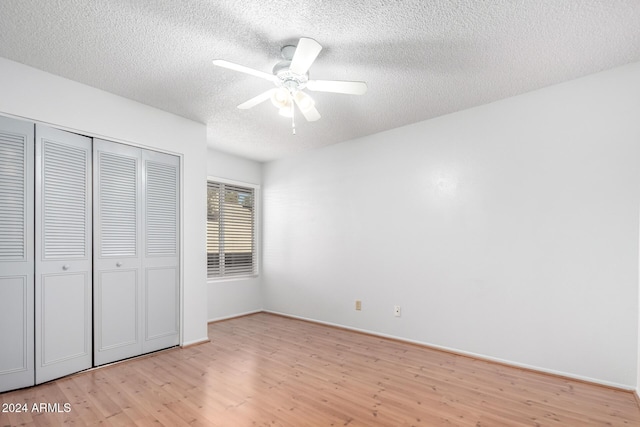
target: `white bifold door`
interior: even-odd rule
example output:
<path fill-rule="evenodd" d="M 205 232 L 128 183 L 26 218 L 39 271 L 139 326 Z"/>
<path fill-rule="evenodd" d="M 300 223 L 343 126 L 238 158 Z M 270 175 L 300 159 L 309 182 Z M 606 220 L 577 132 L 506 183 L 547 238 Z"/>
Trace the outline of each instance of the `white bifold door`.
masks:
<path fill-rule="evenodd" d="M 94 363 L 99 365 L 176 345 L 179 341 L 179 161 L 178 157 L 94 138 L 94 288 L 95 332 Z"/>
<path fill-rule="evenodd" d="M 91 181 L 92 139 L 86 137 L 36 124 L 36 139 L 35 278 L 35 364 L 36 383 L 41 383 L 92 367 L 92 188 Z"/>
<path fill-rule="evenodd" d="M 11 119 L 0 116 L 0 392 L 34 384 L 34 250 L 33 242 L 34 222 L 33 204 L 34 200 L 34 124 Z"/>
<path fill-rule="evenodd" d="M 180 157 L 88 137 L 32 123 L 0 116 L 0 392 L 41 383 L 92 367 L 165 348 L 179 344 L 179 279 L 179 191 Z"/>

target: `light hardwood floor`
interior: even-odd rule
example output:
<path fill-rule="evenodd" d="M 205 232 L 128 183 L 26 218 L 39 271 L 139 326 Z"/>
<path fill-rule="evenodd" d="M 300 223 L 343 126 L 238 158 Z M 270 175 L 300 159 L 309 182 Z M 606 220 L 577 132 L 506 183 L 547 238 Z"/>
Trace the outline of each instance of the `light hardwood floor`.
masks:
<path fill-rule="evenodd" d="M 36 387 L 0 394 L 0 403 L 28 405 L 27 413 L 0 413 L 0 425 L 90 425 L 243 426 L 283 425 L 288 426 L 411 426 L 459 425 L 465 426 L 640 426 L 640 410 L 632 393 L 514 368 L 386 339 L 268 314 L 262 313 L 208 325 L 211 342 L 183 349 L 172 349 L 149 356 L 78 374 Z M 60 412 L 31 412 L 34 403 L 59 404 Z M 70 412 L 64 413 L 64 403 L 70 403 Z"/>

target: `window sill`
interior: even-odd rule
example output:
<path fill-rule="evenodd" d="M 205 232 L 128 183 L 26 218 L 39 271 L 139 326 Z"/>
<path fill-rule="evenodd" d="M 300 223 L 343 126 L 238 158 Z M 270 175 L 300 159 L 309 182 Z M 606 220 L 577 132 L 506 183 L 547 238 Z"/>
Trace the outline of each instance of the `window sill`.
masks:
<path fill-rule="evenodd" d="M 207 281 L 208 284 L 213 284 L 218 283 L 229 282 L 255 279 L 259 278 L 259 274 L 254 274 L 256 275 L 236 276 L 227 277 L 215 278 L 208 278 Z"/>

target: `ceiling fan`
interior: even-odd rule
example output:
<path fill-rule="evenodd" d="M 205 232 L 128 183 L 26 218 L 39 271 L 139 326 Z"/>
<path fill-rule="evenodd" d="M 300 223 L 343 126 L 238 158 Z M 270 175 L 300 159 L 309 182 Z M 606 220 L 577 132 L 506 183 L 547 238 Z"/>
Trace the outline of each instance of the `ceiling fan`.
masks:
<path fill-rule="evenodd" d="M 356 81 L 310 80 L 308 70 L 323 47 L 318 42 L 310 38 L 302 37 L 299 41 L 297 46 L 286 45 L 281 50 L 283 60 L 276 64 L 273 69 L 272 74 L 220 59 L 213 60 L 214 65 L 241 72 L 268 80 L 275 84 L 275 87 L 237 106 L 240 109 L 249 109 L 269 99 L 278 110 L 280 115 L 292 118 L 292 128 L 295 135 L 294 103 L 307 121 L 316 121 L 321 117 L 315 106 L 315 102 L 303 89 L 307 88 L 312 91 L 328 92 L 355 95 L 363 95 L 367 90 L 366 82 Z"/>

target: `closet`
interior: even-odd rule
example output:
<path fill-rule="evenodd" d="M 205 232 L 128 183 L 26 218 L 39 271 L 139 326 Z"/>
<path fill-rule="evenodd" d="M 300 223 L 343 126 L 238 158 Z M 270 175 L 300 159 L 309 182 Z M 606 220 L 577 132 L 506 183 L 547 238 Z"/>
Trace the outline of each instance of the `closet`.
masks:
<path fill-rule="evenodd" d="M 102 140 L 94 139 L 94 234 L 96 239 L 94 247 L 95 306 L 95 364 L 99 365 L 178 344 L 179 333 L 178 316 L 179 290 L 178 189 L 179 161 L 177 157 Z"/>
<path fill-rule="evenodd" d="M 177 345 L 179 341 L 179 211 L 179 157 L 113 142 L 87 137 L 29 122 L 0 117 L 0 392 L 41 383 L 95 366 Z"/>

